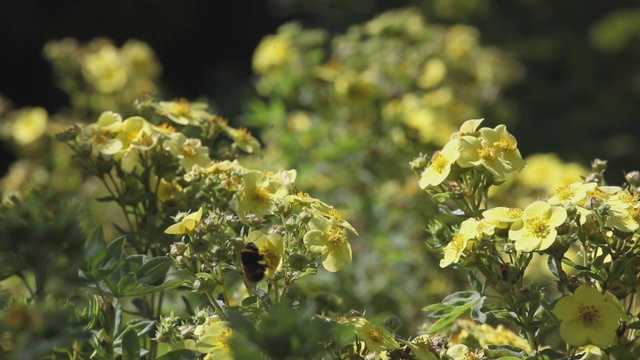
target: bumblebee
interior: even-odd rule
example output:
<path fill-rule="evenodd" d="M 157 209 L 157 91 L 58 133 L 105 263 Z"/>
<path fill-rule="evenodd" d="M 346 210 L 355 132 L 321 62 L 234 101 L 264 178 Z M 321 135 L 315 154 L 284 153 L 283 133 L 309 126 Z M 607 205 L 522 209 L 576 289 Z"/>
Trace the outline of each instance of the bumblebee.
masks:
<path fill-rule="evenodd" d="M 242 268 L 245 275 L 248 280 L 252 282 L 258 282 L 264 278 L 265 274 L 266 266 L 262 263 L 263 259 L 263 255 L 260 254 L 257 246 L 254 243 L 250 242 L 241 250 L 241 258 Z"/>

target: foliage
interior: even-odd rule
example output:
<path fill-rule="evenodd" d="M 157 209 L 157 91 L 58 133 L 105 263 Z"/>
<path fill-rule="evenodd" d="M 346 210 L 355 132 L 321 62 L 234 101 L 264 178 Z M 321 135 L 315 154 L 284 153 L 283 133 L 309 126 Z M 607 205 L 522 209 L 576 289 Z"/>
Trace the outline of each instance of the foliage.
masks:
<path fill-rule="evenodd" d="M 427 23 L 417 9 L 401 9 L 384 13 L 365 23 L 351 26 L 346 33 L 330 38 L 324 30 L 304 29 L 297 23 L 284 24 L 276 34 L 265 37 L 254 52 L 253 67 L 257 75 L 256 90 L 263 97 L 250 102 L 246 119 L 252 124 L 264 127 L 262 135 L 266 143 L 263 156 L 258 162 L 271 161 L 274 165 L 296 168 L 300 175 L 298 185 L 343 209 L 363 235 L 354 241 L 362 254 L 359 266 L 345 273 L 344 283 L 349 284 L 351 275 L 356 278 L 356 286 L 345 285 L 341 297 L 352 306 L 373 311 L 393 311 L 412 327 L 417 327 L 421 304 L 415 304 L 414 299 L 435 300 L 461 282 L 454 273 L 443 275 L 437 272 L 434 254 L 422 251 L 425 235 L 421 223 L 435 213 L 436 203 L 420 197 L 416 179 L 407 164 L 413 155 L 444 144 L 463 119 L 479 116 L 488 108 L 508 108 L 499 98 L 503 88 L 520 78 L 523 69 L 505 51 L 482 46 L 477 29 L 462 25 L 447 26 Z M 390 273 L 380 268 L 394 268 Z"/>

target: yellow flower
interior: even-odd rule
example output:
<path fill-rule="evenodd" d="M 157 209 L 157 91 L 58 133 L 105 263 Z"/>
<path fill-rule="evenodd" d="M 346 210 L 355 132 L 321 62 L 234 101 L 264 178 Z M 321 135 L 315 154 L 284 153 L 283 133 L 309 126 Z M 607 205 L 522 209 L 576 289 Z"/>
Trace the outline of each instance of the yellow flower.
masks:
<path fill-rule="evenodd" d="M 547 201 L 553 205 L 564 205 L 573 204 L 580 205 L 584 204 L 585 200 L 587 199 L 587 195 L 597 187 L 597 183 L 588 183 L 577 182 L 570 184 L 561 186 L 556 189 L 555 194 Z"/>
<path fill-rule="evenodd" d="M 522 218 L 514 223 L 509 230 L 509 239 L 515 241 L 515 247 L 517 251 L 525 251 L 527 252 L 547 249 L 553 244 L 557 236 L 557 232 L 556 227 L 560 226 L 567 219 L 567 212 L 563 207 L 557 206 L 553 206 L 543 201 L 536 201 L 525 208 Z"/>
<path fill-rule="evenodd" d="M 95 52 L 87 54 L 82 65 L 82 71 L 88 82 L 94 86 L 99 92 L 106 93 L 112 93 L 122 88 L 127 83 L 129 74 L 128 68 L 119 55 L 116 47 L 111 44 L 105 43 Z"/>
<path fill-rule="evenodd" d="M 628 232 L 633 232 L 640 228 L 640 197 L 637 193 L 633 194 L 626 191 L 621 191 L 612 195 L 605 200 L 606 204 L 610 206 L 610 210 L 606 220 L 606 224 L 621 231 Z"/>
<path fill-rule="evenodd" d="M 433 351 L 434 349 L 431 340 L 430 336 L 425 334 L 426 335 L 420 335 L 414 338 L 409 342 L 405 343 L 410 350 L 411 348 L 411 353 L 415 358 L 417 360 L 437 360 L 436 356 Z"/>
<path fill-rule="evenodd" d="M 19 111 L 11 129 L 12 137 L 17 144 L 22 145 L 28 145 L 39 139 L 45 132 L 47 127 L 48 117 L 47 111 L 41 107 L 34 108 L 26 108 Z"/>
<path fill-rule="evenodd" d="M 582 285 L 576 289 L 574 294 L 561 298 L 556 304 L 552 312 L 561 320 L 560 331 L 561 336 L 569 345 L 576 346 L 580 346 L 588 344 L 592 344 L 602 348 L 615 344 L 616 340 L 616 332 L 620 318 L 619 313 L 615 305 L 596 289 L 587 285 Z"/>
<path fill-rule="evenodd" d="M 212 323 L 204 329 L 196 344 L 196 351 L 207 354 L 204 359 L 229 360 L 233 360 L 234 358 L 230 346 L 231 340 L 234 334 L 227 321 L 218 321 Z"/>
<path fill-rule="evenodd" d="M 492 223 L 495 227 L 504 229 L 509 227 L 513 223 L 521 218 L 522 214 L 522 210 L 519 208 L 495 207 L 497 208 L 488 209 L 482 213 L 483 218 L 490 223 Z"/>
<path fill-rule="evenodd" d="M 447 358 L 454 360 L 479 360 L 483 358 L 482 352 L 477 352 L 473 351 L 463 344 L 456 344 L 451 346 L 451 347 L 447 349 L 446 354 Z"/>
<path fill-rule="evenodd" d="M 350 264 L 352 260 L 352 251 L 350 243 L 348 242 L 345 229 L 339 226 L 334 220 L 330 220 L 322 217 L 315 217 L 310 220 L 309 225 L 311 229 L 304 235 L 303 239 L 304 245 L 313 253 L 321 254 L 323 267 L 330 272 L 335 272 L 339 270 L 344 266 Z"/>
<path fill-rule="evenodd" d="M 122 149 L 123 145 L 121 141 L 117 138 L 117 134 L 122 130 L 122 118 L 118 113 L 107 111 L 101 114 L 96 123 L 83 127 L 80 132 L 79 137 L 80 141 L 89 143 L 93 148 L 103 155 L 114 155 Z"/>
<path fill-rule="evenodd" d="M 392 333 L 384 327 L 379 325 L 374 325 L 366 319 L 358 317 L 350 319 L 350 323 L 354 326 L 356 335 L 358 339 L 364 342 L 368 350 L 375 352 L 381 352 L 389 350 L 393 350 L 399 348 L 399 344 L 394 338 Z"/>
<path fill-rule="evenodd" d="M 186 98 L 181 98 L 171 101 L 161 101 L 152 105 L 159 115 L 164 116 L 176 123 L 182 125 L 198 125 L 198 119 L 205 118 L 210 118 L 210 116 L 206 111 L 208 105 L 205 103 L 190 103 Z"/>
<path fill-rule="evenodd" d="M 244 216 L 250 212 L 262 216 L 268 213 L 277 200 L 285 197 L 288 193 L 287 187 L 281 182 L 259 171 L 251 170 L 245 173 L 243 177 L 243 187 L 237 194 L 237 211 L 240 216 Z"/>
<path fill-rule="evenodd" d="M 282 262 L 282 258 L 285 252 L 284 245 L 284 241 L 282 236 L 278 234 L 266 234 L 260 231 L 252 231 L 247 237 L 245 241 L 246 243 L 253 242 L 259 250 L 260 255 L 262 255 L 264 264 L 266 268 L 265 274 L 270 278 L 274 278 L 275 272 L 281 268 Z"/>
<path fill-rule="evenodd" d="M 422 72 L 417 78 L 416 83 L 419 87 L 425 89 L 438 85 L 446 76 L 447 68 L 445 64 L 440 58 L 434 58 L 429 60 L 425 63 L 423 67 Z"/>
<path fill-rule="evenodd" d="M 226 134 L 234 141 L 234 145 L 244 151 L 248 153 L 252 153 L 260 149 L 260 144 L 258 140 L 254 138 L 249 130 L 243 127 L 236 129 L 225 125 L 221 125 Z"/>
<path fill-rule="evenodd" d="M 268 35 L 263 38 L 254 52 L 252 66 L 254 71 L 259 74 L 263 74 L 272 68 L 281 66 L 290 55 L 291 51 L 289 42 L 284 35 Z"/>
<path fill-rule="evenodd" d="M 453 139 L 446 144 L 442 150 L 434 154 L 428 166 L 421 175 L 419 183 L 420 188 L 424 189 L 429 186 L 436 186 L 442 183 L 446 179 L 450 172 L 452 164 L 457 160 L 460 155 L 459 144 L 459 140 Z"/>
<path fill-rule="evenodd" d="M 479 125 L 483 122 L 484 118 L 479 119 L 471 119 L 466 121 L 461 125 L 460 130 L 456 132 L 451 135 L 451 139 L 459 139 L 464 136 L 473 136 L 476 132 Z"/>
<path fill-rule="evenodd" d="M 168 227 L 164 232 L 168 234 L 186 234 L 192 231 L 196 228 L 200 221 L 203 213 L 203 208 L 201 207 L 196 212 L 186 215 L 176 223 Z"/>
<path fill-rule="evenodd" d="M 473 167 L 482 165 L 498 179 L 503 179 L 505 175 L 512 172 L 521 170 L 526 164 L 522 158 L 518 149 L 516 139 L 506 129 L 505 125 L 499 125 L 495 129 L 485 128 L 480 128 L 480 137 L 470 136 L 462 136 L 460 145 L 461 149 L 461 153 L 457 163 L 462 167 Z"/>
<path fill-rule="evenodd" d="M 462 222 L 458 231 L 444 249 L 444 256 L 439 265 L 443 268 L 453 263 L 458 262 L 464 251 L 471 248 L 478 236 L 478 230 L 480 225 L 479 221 L 473 218 L 471 218 Z"/>
<path fill-rule="evenodd" d="M 138 150 L 147 150 L 155 144 L 155 139 L 151 135 L 151 126 L 145 119 L 139 116 L 134 116 L 125 120 L 122 124 L 121 130 L 116 138 L 122 143 L 122 148 L 118 153 L 114 154 L 114 160 L 120 160 L 121 168 L 127 173 L 131 173 L 135 168 L 139 161 L 139 157 Z"/>
<path fill-rule="evenodd" d="M 203 166 L 211 161 L 208 154 L 208 147 L 202 145 L 200 139 L 194 138 L 187 138 L 183 133 L 173 133 L 169 135 L 169 139 L 163 143 L 164 149 L 168 150 L 170 153 L 178 158 L 180 163 L 187 172 L 195 165 Z"/>

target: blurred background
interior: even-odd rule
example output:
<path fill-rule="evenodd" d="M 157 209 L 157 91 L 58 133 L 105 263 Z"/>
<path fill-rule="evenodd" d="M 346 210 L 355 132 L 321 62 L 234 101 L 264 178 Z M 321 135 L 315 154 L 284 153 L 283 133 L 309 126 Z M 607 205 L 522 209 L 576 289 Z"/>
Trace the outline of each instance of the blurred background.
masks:
<path fill-rule="evenodd" d="M 52 122 L 94 121 L 102 110 L 115 110 L 130 116 L 132 99 L 147 91 L 167 99 L 178 97 L 207 101 L 216 113 L 228 118 L 233 126 L 247 126 L 266 144 L 262 156 L 241 160 L 262 169 L 297 168 L 297 185 L 302 190 L 340 208 L 362 235 L 353 241 L 354 264 L 334 278 L 320 276 L 298 289 L 337 311 L 356 309 L 398 315 L 415 329 L 421 308 L 464 286 L 462 275 L 438 268 L 440 252 L 426 249 L 431 237 L 425 229 L 436 204 L 417 188 L 417 178 L 408 165 L 412 158 L 439 148 L 464 120 L 485 117 L 484 126 L 507 124 L 529 166 L 494 193 L 495 205 L 525 205 L 533 199 L 548 196 L 560 185 L 581 180 L 593 158 L 609 159 L 608 182 L 621 184 L 624 173 L 638 168 L 640 129 L 640 8 L 637 1 L 596 2 L 521 0 L 273 0 L 242 2 L 188 1 L 26 1 L 0 3 L 0 40 L 3 45 L 0 70 L 0 95 L 14 104 L 0 103 L 0 112 L 13 125 L 0 128 L 4 141 L 2 174 L 16 158 L 29 159 L 19 171 L 15 165 L 0 186 L 4 192 L 26 189 L 25 184 L 37 183 L 32 164 L 37 164 L 52 184 L 63 173 L 67 181 L 58 188 L 72 191 L 67 172 L 58 161 L 41 161 L 50 147 L 25 147 L 38 139 L 17 135 L 15 126 L 25 114 L 12 109 L 43 106 Z"/>
<path fill-rule="evenodd" d="M 509 0 L 400 0 L 391 2 L 379 0 L 273 0 L 240 2 L 180 1 L 98 1 L 89 3 L 78 0 L 46 1 L 27 0 L 0 4 L 0 40 L 3 45 L 0 72 L 0 93 L 18 106 L 43 106 L 51 112 L 68 104 L 68 98 L 55 84 L 50 64 L 42 57 L 42 48 L 47 41 L 71 36 L 81 41 L 88 41 L 98 36 L 108 37 L 120 45 L 131 37 L 147 42 L 156 52 L 163 69 L 162 83 L 166 96 L 203 97 L 212 99 L 223 114 L 232 119 L 243 112 L 242 99 L 252 92 L 251 56 L 261 39 L 287 21 L 298 20 L 306 27 L 320 27 L 332 34 L 344 33 L 349 26 L 369 19 L 387 9 L 414 6 L 421 10 L 427 22 L 470 24 L 480 31 L 482 45 L 499 47 L 513 53 L 526 70 L 524 79 L 504 90 L 503 97 L 511 101 L 513 118 L 518 120 L 510 128 L 519 140 L 524 156 L 534 151 L 557 152 L 562 158 L 587 164 L 594 157 L 609 159 L 612 163 L 609 176 L 621 180 L 622 170 L 632 170 L 639 161 L 638 140 L 640 127 L 637 108 L 640 85 L 639 59 L 640 15 L 637 1 L 600 2 Z M 3 159 L 11 155 L 6 150 Z"/>

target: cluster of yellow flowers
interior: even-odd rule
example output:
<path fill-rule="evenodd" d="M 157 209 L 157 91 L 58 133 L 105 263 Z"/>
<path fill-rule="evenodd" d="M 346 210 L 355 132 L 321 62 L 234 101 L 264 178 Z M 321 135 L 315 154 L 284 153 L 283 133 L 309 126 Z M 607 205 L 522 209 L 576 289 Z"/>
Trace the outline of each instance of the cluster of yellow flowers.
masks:
<path fill-rule="evenodd" d="M 607 186 L 602 177 L 604 161 L 594 161 L 592 173 L 581 180 L 558 186 L 553 193 L 533 201 L 522 207 L 487 207 L 489 188 L 503 183 L 507 174 L 523 169 L 526 163 L 520 156 L 515 139 L 502 124 L 493 129 L 478 127 L 482 120 L 468 120 L 452 136 L 443 149 L 433 155 L 426 166 L 423 159 L 412 164 L 417 169 L 423 168 L 419 186 L 450 207 L 448 212 L 458 216 L 449 238 L 444 241 L 443 256 L 439 264 L 442 268 L 455 264 L 465 268 L 477 268 L 488 278 L 486 283 L 502 292 L 513 291 L 514 301 L 505 296 L 505 303 L 517 307 L 520 301 L 531 301 L 534 305 L 544 300 L 526 295 L 520 300 L 521 292 L 530 292 L 539 287 L 532 283 L 524 284 L 522 276 L 530 265 L 534 254 L 548 255 L 548 264 L 561 292 L 574 291 L 556 301 L 552 312 L 560 323 L 560 334 L 568 344 L 575 347 L 593 345 L 605 351 L 623 338 L 618 334 L 620 323 L 630 321 L 619 299 L 633 298 L 637 288 L 636 275 L 640 269 L 636 260 L 638 237 L 637 232 L 640 227 L 640 195 L 634 181 L 635 172 L 627 175 L 628 186 Z M 525 330 L 529 337 L 529 351 L 540 344 Z M 563 267 L 568 267 L 572 274 L 570 278 Z M 570 255 L 579 247 L 578 257 Z M 525 327 L 525 321 L 518 324 Z M 439 228 L 431 224 L 431 229 Z"/>
<path fill-rule="evenodd" d="M 521 156 L 515 138 L 506 130 L 506 126 L 500 125 L 493 129 L 487 128 L 478 128 L 483 119 L 467 120 L 461 127 L 459 131 L 452 134 L 450 139 L 441 150 L 433 155 L 427 168 L 422 172 L 419 184 L 422 189 L 431 186 L 436 186 L 442 183 L 449 175 L 453 164 L 457 164 L 460 168 L 467 168 L 482 166 L 492 174 L 496 180 L 503 180 L 507 174 L 521 170 L 526 165 Z"/>
<path fill-rule="evenodd" d="M 52 64 L 61 88 L 70 95 L 73 108 L 77 115 L 84 116 L 99 113 L 104 109 L 111 109 L 124 112 L 130 110 L 134 100 L 142 93 L 151 93 L 157 91 L 156 82 L 161 72 L 161 67 L 154 52 L 146 43 L 136 40 L 129 40 L 118 49 L 109 39 L 99 38 L 85 44 L 79 44 L 73 37 L 60 40 L 47 42 L 42 53 Z"/>

